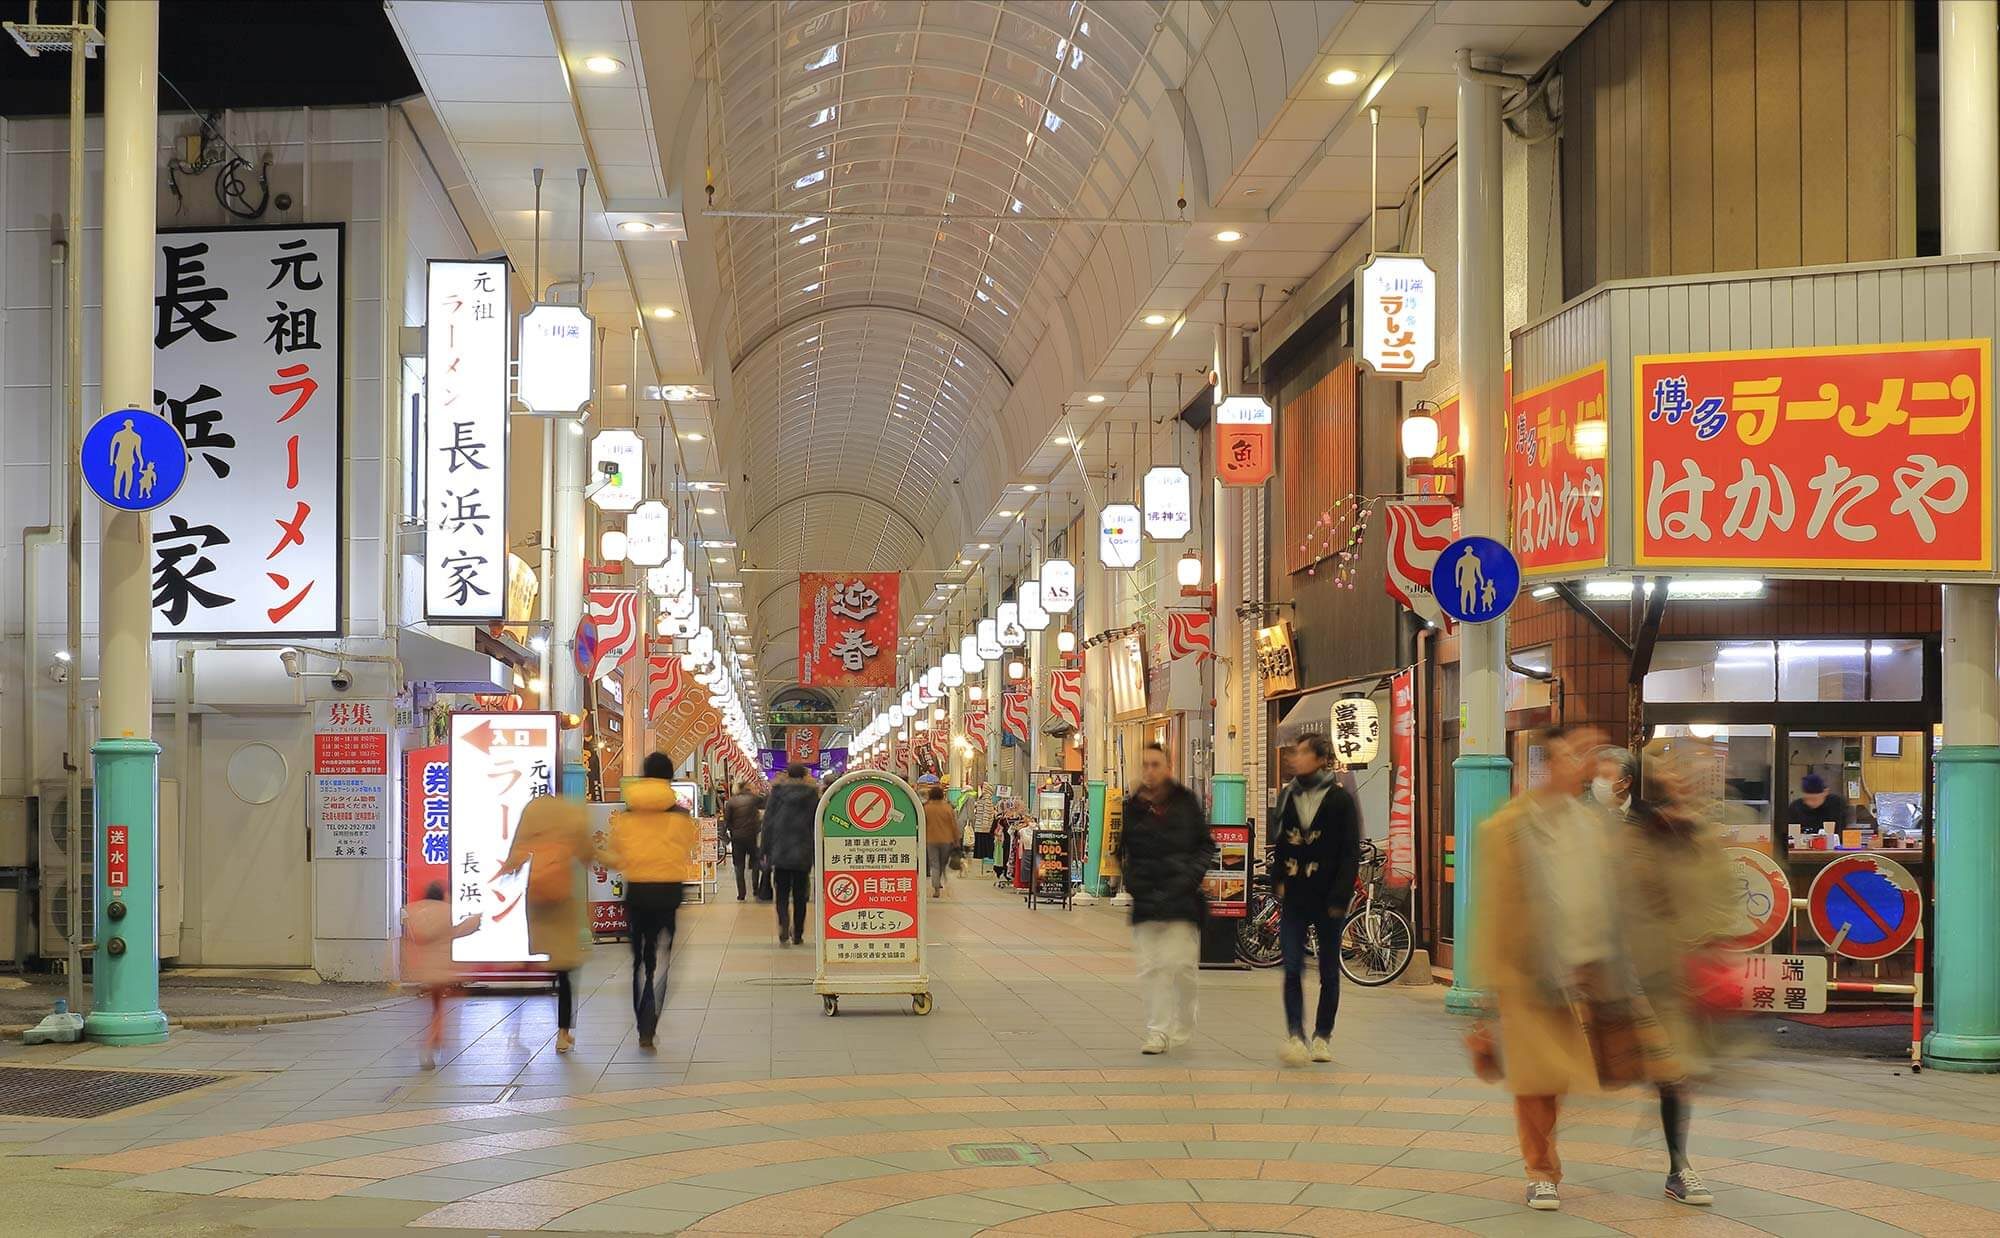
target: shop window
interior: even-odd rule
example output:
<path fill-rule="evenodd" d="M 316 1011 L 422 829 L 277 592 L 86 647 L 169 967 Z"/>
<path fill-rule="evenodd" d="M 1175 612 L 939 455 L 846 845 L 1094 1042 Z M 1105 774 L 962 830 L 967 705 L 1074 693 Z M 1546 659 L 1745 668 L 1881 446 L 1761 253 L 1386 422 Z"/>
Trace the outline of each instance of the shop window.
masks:
<path fill-rule="evenodd" d="M 1769 848 L 1773 793 L 1775 728 L 1767 725 L 1692 724 L 1655 726 L 1653 734 L 1668 754 L 1680 761 L 1693 799 L 1717 805 L 1717 819 L 1726 835 L 1724 842 Z"/>
<path fill-rule="evenodd" d="M 1845 702 L 1867 700 L 1867 642 L 1854 640 L 1788 641 L 1779 643 L 1779 699 L 1785 701 Z"/>
<path fill-rule="evenodd" d="M 1551 702 L 1551 685 L 1549 681 L 1524 674 L 1511 668 L 1507 671 L 1505 709 L 1509 711 L 1550 707 Z M 1552 652 L 1550 645 L 1511 652 L 1510 659 L 1514 664 L 1534 671 L 1546 673 L 1550 671 Z"/>
<path fill-rule="evenodd" d="M 1773 641 L 1683 641 L 1659 643 L 1654 652 L 1651 667 L 1644 680 L 1644 699 L 1651 703 L 1697 703 L 1771 701 L 1775 698 L 1776 658 Z"/>
<path fill-rule="evenodd" d="M 1874 640 L 1869 642 L 1869 675 L 1868 698 L 1872 700 L 1923 700 L 1923 642 L 1916 640 Z"/>

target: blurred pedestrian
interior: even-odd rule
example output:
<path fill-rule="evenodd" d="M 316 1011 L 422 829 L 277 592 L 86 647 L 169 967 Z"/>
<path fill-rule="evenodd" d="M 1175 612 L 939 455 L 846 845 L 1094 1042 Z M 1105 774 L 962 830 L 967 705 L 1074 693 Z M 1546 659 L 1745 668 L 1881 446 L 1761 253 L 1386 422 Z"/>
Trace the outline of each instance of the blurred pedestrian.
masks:
<path fill-rule="evenodd" d="M 1625 818 L 1632 810 L 1636 778 L 1637 762 L 1629 749 L 1607 746 L 1599 751 L 1596 772 L 1589 789 L 1593 798 L 1616 817 Z"/>
<path fill-rule="evenodd" d="M 1125 795 L 1123 828 L 1116 853 L 1129 894 L 1140 989 L 1145 1003 L 1147 1024 L 1141 1052 L 1152 1056 L 1186 1043 L 1196 1026 L 1199 927 L 1207 911 L 1203 884 L 1217 853 L 1206 816 L 1196 795 L 1175 780 L 1163 745 L 1149 742 L 1144 749 L 1140 785 Z"/>
<path fill-rule="evenodd" d="M 1833 836 L 1837 844 L 1840 830 L 1853 824 L 1853 814 L 1845 798 L 1836 791 L 1830 789 L 1825 778 L 1817 773 L 1807 773 L 1801 778 L 1799 796 L 1788 803 L 1782 824 L 1788 827 L 1797 827 L 1802 834 L 1815 835 L 1825 831 Z"/>
<path fill-rule="evenodd" d="M 696 822 L 673 788 L 674 766 L 670 757 L 658 751 L 646 755 L 641 778 L 626 780 L 622 789 L 627 810 L 613 815 L 601 861 L 622 873 L 627 923 L 633 958 L 633 1006 L 640 1049 L 654 1049 L 657 1025 L 663 1008 L 678 913 L 687 883 L 701 880 Z"/>
<path fill-rule="evenodd" d="M 932 899 L 943 896 L 950 860 L 959 843 L 959 821 L 946 800 L 942 785 L 930 785 L 923 805 L 927 859 L 929 868 Z"/>
<path fill-rule="evenodd" d="M 1342 784 L 1330 740 L 1323 734 L 1308 734 L 1290 749 L 1289 764 L 1293 777 L 1282 792 L 1274 818 L 1277 833 L 1274 884 L 1281 901 L 1280 927 L 1283 964 L 1283 999 L 1288 1032 L 1279 1057 L 1288 1066 L 1332 1061 L 1331 1038 L 1339 1006 L 1339 940 L 1358 874 L 1361 842 L 1359 813 L 1353 796 Z M 1308 932 L 1317 933 L 1320 986 L 1312 1040 L 1305 1039 L 1303 977 Z"/>
<path fill-rule="evenodd" d="M 432 1068 L 443 1042 L 444 999 L 456 983 L 456 972 L 450 954 L 450 941 L 475 933 L 483 921 L 478 912 L 454 924 L 443 881 L 429 883 L 424 898 L 406 905 L 401 914 L 403 928 L 402 961 L 404 981 L 419 984 L 430 1001 L 430 1012 L 422 1054 L 422 1066 Z"/>
<path fill-rule="evenodd" d="M 815 860 L 815 833 L 819 788 L 804 764 L 792 763 L 783 777 L 773 784 L 764 811 L 764 840 L 774 876 L 779 945 L 802 944 L 808 887 Z"/>
<path fill-rule="evenodd" d="M 1572 1091 L 1595 1092 L 1602 1078 L 1591 1037 L 1605 1037 L 1600 1048 L 1621 1053 L 1626 1035 L 1616 1027 L 1595 1025 L 1579 1011 L 1614 1011 L 1619 963 L 1612 912 L 1612 875 L 1608 865 L 1609 819 L 1602 809 L 1581 798 L 1595 769 L 1596 735 L 1557 726 L 1531 734 L 1528 743 L 1546 751 L 1547 781 L 1516 797 L 1477 829 L 1472 981 L 1487 992 L 1498 1030 L 1482 1022 L 1472 1033 L 1476 1064 L 1484 1076 L 1496 1065 L 1514 1099 L 1517 1135 L 1529 1182 L 1525 1200 L 1535 1210 L 1557 1210 L 1562 1176 L 1555 1131 L 1561 1098 Z"/>
<path fill-rule="evenodd" d="M 752 791 L 748 783 L 740 781 L 735 784 L 734 794 L 725 802 L 723 811 L 724 823 L 729 838 L 732 861 L 738 892 L 738 901 L 744 901 L 758 878 L 760 862 L 758 841 L 764 800 Z M 750 876 L 746 882 L 746 865 Z"/>
<path fill-rule="evenodd" d="M 594 856 L 586 812 L 580 805 L 548 794 L 531 800 L 522 813 L 509 854 L 497 876 L 505 876 L 527 868 L 525 895 L 529 953 L 546 957 L 546 966 L 556 975 L 557 1021 L 556 1052 L 567 1053 L 574 1047 L 574 972 L 584 961 L 587 924 L 587 902 L 584 896 L 585 866 Z"/>
<path fill-rule="evenodd" d="M 1689 983 L 1718 941 L 1728 935 L 1732 922 L 1729 867 L 1716 829 L 1693 796 L 1682 761 L 1664 741 L 1656 741 L 1646 749 L 1639 795 L 1621 833 L 1620 908 L 1625 920 L 1623 934 L 1635 978 L 1662 1033 L 1665 1051 L 1650 1062 L 1650 1076 L 1656 1083 L 1670 1170 L 1663 1189 L 1668 1198 L 1690 1205 L 1711 1205 L 1714 1197 L 1689 1162 L 1687 1144 L 1691 1113 L 1689 1096 L 1692 1085 L 1709 1071 L 1713 1033 Z"/>

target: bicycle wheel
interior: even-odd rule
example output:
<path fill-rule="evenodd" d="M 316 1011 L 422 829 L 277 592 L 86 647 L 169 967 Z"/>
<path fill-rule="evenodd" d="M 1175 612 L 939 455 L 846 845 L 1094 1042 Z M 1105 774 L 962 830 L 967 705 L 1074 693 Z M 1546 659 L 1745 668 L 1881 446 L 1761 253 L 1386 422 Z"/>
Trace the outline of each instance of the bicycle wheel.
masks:
<path fill-rule="evenodd" d="M 1280 934 L 1280 902 L 1269 890 L 1253 890 L 1250 895 L 1246 915 L 1237 927 L 1236 952 L 1238 959 L 1253 967 L 1266 969 L 1282 962 L 1282 944 Z"/>
<path fill-rule="evenodd" d="M 1342 972 L 1351 982 L 1367 987 L 1376 987 L 1392 983 L 1408 968 L 1413 956 L 1413 934 L 1408 921 L 1397 911 L 1379 905 L 1348 920 L 1341 933 L 1339 965 Z"/>

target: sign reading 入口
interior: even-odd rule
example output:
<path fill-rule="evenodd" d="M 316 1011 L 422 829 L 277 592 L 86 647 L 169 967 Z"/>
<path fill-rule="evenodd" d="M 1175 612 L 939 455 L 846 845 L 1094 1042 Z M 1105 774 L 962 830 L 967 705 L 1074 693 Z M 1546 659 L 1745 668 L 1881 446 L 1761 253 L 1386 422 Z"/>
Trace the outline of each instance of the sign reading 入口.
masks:
<path fill-rule="evenodd" d="M 535 957 L 528 952 L 524 876 L 518 873 L 505 879 L 497 876 L 513 844 L 522 813 L 532 798 L 555 793 L 557 764 L 557 716 L 552 713 L 495 713 L 461 712 L 450 716 L 449 810 L 451 849 L 450 904 L 454 923 L 478 912 L 484 918 L 478 931 L 452 942 L 452 959 L 469 962 L 523 962 Z"/>

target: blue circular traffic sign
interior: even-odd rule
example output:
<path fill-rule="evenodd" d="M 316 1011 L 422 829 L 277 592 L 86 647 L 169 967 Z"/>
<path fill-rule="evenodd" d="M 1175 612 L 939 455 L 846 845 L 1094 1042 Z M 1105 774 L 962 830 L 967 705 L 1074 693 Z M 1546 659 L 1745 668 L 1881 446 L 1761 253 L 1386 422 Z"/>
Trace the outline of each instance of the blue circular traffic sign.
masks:
<path fill-rule="evenodd" d="M 82 443 L 79 465 L 86 484 L 106 504 L 126 512 L 148 512 L 172 500 L 186 478 L 188 466 L 186 447 L 172 422 L 150 410 L 128 408 L 104 414 L 87 430 Z"/>
<path fill-rule="evenodd" d="M 1485 536 L 1466 536 L 1449 543 L 1438 555 L 1432 570 L 1431 592 L 1441 611 L 1455 622 L 1477 624 L 1496 620 L 1506 613 L 1518 596 L 1521 582 L 1519 563 L 1503 543 Z"/>

